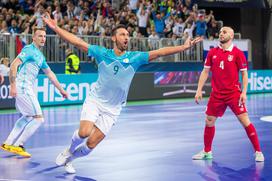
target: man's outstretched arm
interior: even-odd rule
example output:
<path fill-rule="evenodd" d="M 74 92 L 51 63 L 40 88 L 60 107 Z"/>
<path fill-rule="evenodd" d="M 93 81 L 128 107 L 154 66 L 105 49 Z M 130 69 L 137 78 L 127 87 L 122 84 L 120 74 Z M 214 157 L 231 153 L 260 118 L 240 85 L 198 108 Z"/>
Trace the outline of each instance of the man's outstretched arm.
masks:
<path fill-rule="evenodd" d="M 58 27 L 57 22 L 56 20 L 51 19 L 49 14 L 47 13 L 45 13 L 45 14 L 42 18 L 45 23 L 54 31 L 63 39 L 74 45 L 82 50 L 86 52 L 88 51 L 88 43 L 87 43 L 80 38 L 73 34 L 65 30 Z"/>
<path fill-rule="evenodd" d="M 62 87 L 57 78 L 55 74 L 50 68 L 45 68 L 47 69 L 43 69 L 44 73 L 48 76 L 49 79 L 53 84 L 60 92 L 64 98 L 68 98 L 68 94 Z"/>
<path fill-rule="evenodd" d="M 190 38 L 187 39 L 183 45 L 178 46 L 174 46 L 161 48 L 157 50 L 149 51 L 149 61 L 151 61 L 162 56 L 165 56 L 173 54 L 178 53 L 187 49 L 191 47 L 197 43 L 201 42 L 203 39 L 202 37 L 198 37 L 190 41 Z"/>

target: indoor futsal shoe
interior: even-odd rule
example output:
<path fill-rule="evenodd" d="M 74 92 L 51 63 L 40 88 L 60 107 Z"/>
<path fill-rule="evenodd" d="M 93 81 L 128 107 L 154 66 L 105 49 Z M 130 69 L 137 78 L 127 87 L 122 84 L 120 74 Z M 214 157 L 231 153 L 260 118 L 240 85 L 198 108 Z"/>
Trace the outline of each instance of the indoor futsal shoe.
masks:
<path fill-rule="evenodd" d="M 256 151 L 255 154 L 255 161 L 258 162 L 264 162 L 265 159 L 263 153 L 261 152 Z"/>
<path fill-rule="evenodd" d="M 66 149 L 57 156 L 56 161 L 55 160 L 56 165 L 60 166 L 67 165 L 65 164 L 69 161 L 68 160 L 72 155 L 69 151 L 68 147 L 67 149 Z"/>
<path fill-rule="evenodd" d="M 11 146 L 12 145 L 2 144 L 0 148 L 5 151 L 10 152 L 12 153 L 10 148 Z"/>
<path fill-rule="evenodd" d="M 64 167 L 66 172 L 70 174 L 72 174 L 76 173 L 76 171 L 73 166 L 71 162 L 67 162 Z"/>
<path fill-rule="evenodd" d="M 198 153 L 194 155 L 193 155 L 192 159 L 195 160 L 209 160 L 213 158 L 212 153 L 212 151 L 206 152 L 203 150 Z"/>
<path fill-rule="evenodd" d="M 27 152 L 23 146 L 16 146 L 10 145 L 9 148 L 10 148 L 10 152 L 14 153 L 15 154 L 20 155 L 20 156 L 28 158 L 31 157 L 31 154 Z"/>

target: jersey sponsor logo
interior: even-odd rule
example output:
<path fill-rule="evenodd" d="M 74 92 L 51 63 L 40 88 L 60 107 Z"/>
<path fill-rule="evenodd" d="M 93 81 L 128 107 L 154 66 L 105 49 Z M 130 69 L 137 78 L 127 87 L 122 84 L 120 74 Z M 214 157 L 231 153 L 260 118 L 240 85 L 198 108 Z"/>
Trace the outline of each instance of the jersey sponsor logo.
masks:
<path fill-rule="evenodd" d="M 129 63 L 129 59 L 127 58 L 125 59 L 123 59 L 124 64 L 125 63 Z"/>
<path fill-rule="evenodd" d="M 218 57 L 215 55 L 214 54 L 213 59 L 216 59 Z"/>
<path fill-rule="evenodd" d="M 233 55 L 228 55 L 228 61 L 232 61 L 233 59 Z"/>

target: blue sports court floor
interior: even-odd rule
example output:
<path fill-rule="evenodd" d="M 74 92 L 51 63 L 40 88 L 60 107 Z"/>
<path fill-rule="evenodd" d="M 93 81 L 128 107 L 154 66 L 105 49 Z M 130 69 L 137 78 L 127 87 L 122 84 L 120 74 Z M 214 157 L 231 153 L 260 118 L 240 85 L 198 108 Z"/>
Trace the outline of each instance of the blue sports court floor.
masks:
<path fill-rule="evenodd" d="M 25 145 L 27 149 L 33 156 L 29 159 L 13 155 L 0 151 L 0 181 L 7 180 L 21 181 L 28 180 L 43 181 L 66 180 L 89 181 L 199 181 L 226 181 L 243 180 L 247 181 L 272 180 L 272 117 L 267 117 L 266 121 L 261 121 L 262 116 L 272 116 L 272 94 L 249 95 L 247 105 L 250 117 L 258 132 L 261 145 L 266 159 L 265 163 L 254 163 L 253 149 L 244 130 L 234 115 L 228 109 L 223 118 L 218 119 L 216 126 L 216 133 L 213 146 L 214 161 L 193 161 L 190 157 L 202 149 L 206 99 L 200 105 L 196 105 L 193 99 L 185 99 L 162 101 L 151 101 L 131 103 L 124 109 L 118 121 L 106 139 L 89 156 L 74 161 L 74 166 L 78 172 L 74 175 L 65 174 L 63 167 L 55 167 L 54 161 L 58 153 L 68 145 L 73 132 L 78 126 L 81 106 L 73 106 L 44 108 L 44 114 L 46 122 Z M 0 118 L 0 142 L 4 141 L 19 115 L 13 111 L 1 111 Z"/>

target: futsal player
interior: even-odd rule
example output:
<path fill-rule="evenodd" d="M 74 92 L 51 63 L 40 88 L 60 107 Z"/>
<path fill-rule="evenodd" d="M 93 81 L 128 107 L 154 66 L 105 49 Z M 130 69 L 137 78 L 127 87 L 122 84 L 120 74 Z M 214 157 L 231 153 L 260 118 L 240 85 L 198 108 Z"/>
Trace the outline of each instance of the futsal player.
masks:
<path fill-rule="evenodd" d="M 84 102 L 81 114 L 79 130 L 75 131 L 72 137 L 71 143 L 68 148 L 58 155 L 56 159 L 56 164 L 60 166 L 65 166 L 66 173 L 75 173 L 76 171 L 72 165 L 72 161 L 77 158 L 85 156 L 92 152 L 97 145 L 102 141 L 116 122 L 122 108 L 122 105 L 125 105 L 130 85 L 133 77 L 136 71 L 140 66 L 161 56 L 165 56 L 183 51 L 189 48 L 202 40 L 202 38 L 197 38 L 193 40 L 187 39 L 184 45 L 163 48 L 149 52 L 127 51 L 129 40 L 129 34 L 125 26 L 119 25 L 114 29 L 112 31 L 112 40 L 114 43 L 114 49 L 108 49 L 95 45 L 91 45 L 74 35 L 57 26 L 57 24 L 48 14 L 42 18 L 48 26 L 62 38 L 72 44 L 84 51 L 88 52 L 88 56 L 95 58 L 98 64 L 98 79 L 91 88 Z"/>

